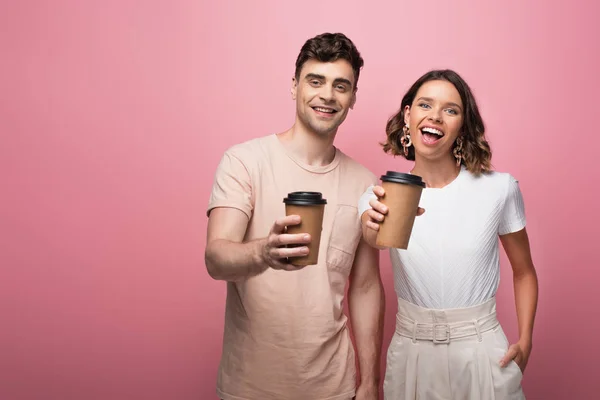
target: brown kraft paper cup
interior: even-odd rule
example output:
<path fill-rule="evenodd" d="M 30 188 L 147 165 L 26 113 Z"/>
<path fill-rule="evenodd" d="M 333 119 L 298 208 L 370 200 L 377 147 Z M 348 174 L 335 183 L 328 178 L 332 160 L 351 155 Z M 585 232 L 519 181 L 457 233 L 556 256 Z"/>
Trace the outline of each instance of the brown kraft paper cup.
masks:
<path fill-rule="evenodd" d="M 299 215 L 302 222 L 298 225 L 292 225 L 287 227 L 287 234 L 298 234 L 309 233 L 312 241 L 308 244 L 309 252 L 307 256 L 289 258 L 289 262 L 294 265 L 299 266 L 315 265 L 318 261 L 320 242 L 324 212 L 326 201 L 319 192 L 294 192 L 288 194 L 288 197 L 284 199 L 286 210 L 286 215 Z M 305 245 L 290 245 L 296 247 Z"/>
<path fill-rule="evenodd" d="M 380 226 L 377 236 L 376 243 L 378 246 L 402 249 L 407 249 L 414 222 L 416 217 L 422 191 L 425 185 L 421 177 L 414 175 L 387 171 L 387 173 L 381 177 L 383 187 L 385 191 L 384 197 L 379 201 L 388 207 L 388 212 Z"/>

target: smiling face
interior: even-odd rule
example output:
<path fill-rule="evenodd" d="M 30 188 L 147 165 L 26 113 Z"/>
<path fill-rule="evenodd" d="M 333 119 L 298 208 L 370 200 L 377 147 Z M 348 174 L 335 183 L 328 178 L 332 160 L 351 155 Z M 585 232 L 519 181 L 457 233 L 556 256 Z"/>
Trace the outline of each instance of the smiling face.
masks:
<path fill-rule="evenodd" d="M 453 145 L 460 134 L 463 123 L 464 107 L 459 93 L 453 84 L 444 80 L 432 80 L 424 83 L 419 89 L 411 105 L 404 108 L 404 123 L 409 126 L 412 141 L 416 156 L 434 160 L 451 155 Z"/>
<path fill-rule="evenodd" d="M 349 110 L 353 107 L 355 100 L 355 92 L 354 73 L 350 63 L 342 59 L 332 62 L 320 62 L 311 58 L 303 64 L 298 79 L 293 78 L 292 95 L 296 101 L 297 121 L 307 129 L 318 135 L 325 135 L 335 134 L 339 126 L 345 119 Z"/>

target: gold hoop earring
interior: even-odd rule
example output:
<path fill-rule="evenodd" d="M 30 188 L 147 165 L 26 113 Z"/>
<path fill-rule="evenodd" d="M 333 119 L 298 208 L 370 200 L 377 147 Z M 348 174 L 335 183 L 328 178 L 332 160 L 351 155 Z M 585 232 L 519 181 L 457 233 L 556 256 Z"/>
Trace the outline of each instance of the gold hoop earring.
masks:
<path fill-rule="evenodd" d="M 403 135 L 400 140 L 400 142 L 403 148 L 404 156 L 407 157 L 408 155 L 408 149 L 412 144 L 411 137 L 409 132 L 409 128 L 406 124 L 403 128 Z"/>
<path fill-rule="evenodd" d="M 453 154 L 456 159 L 456 166 L 460 166 L 462 164 L 463 154 L 462 156 L 463 143 L 463 139 L 464 138 L 461 137 L 457 138 L 455 148 L 454 146 Z"/>

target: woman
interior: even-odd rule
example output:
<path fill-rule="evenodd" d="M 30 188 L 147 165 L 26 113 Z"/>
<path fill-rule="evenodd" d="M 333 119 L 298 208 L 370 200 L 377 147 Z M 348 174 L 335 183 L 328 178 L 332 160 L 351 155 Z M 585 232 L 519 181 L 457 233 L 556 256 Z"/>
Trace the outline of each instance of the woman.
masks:
<path fill-rule="evenodd" d="M 524 399 L 520 381 L 532 348 L 532 332 L 537 303 L 538 284 L 525 227 L 524 206 L 517 181 L 508 173 L 491 172 L 491 151 L 484 134 L 484 125 L 469 86 L 458 74 L 450 70 L 430 71 L 415 82 L 403 98 L 400 110 L 388 121 L 384 151 L 414 161 L 414 167 L 410 173 L 421 176 L 427 185 L 421 196 L 419 215 L 415 222 L 407 250 L 390 249 L 398 302 L 396 332 L 388 349 L 384 393 L 387 400 L 412 399 Z M 505 335 L 496 317 L 495 295 L 499 284 L 499 237 L 512 265 L 519 334 L 518 342 L 509 346 Z M 385 217 L 387 208 L 378 200 L 385 195 L 383 188 L 375 185 L 362 195 L 359 205 L 365 240 L 374 247 L 379 224 Z"/>

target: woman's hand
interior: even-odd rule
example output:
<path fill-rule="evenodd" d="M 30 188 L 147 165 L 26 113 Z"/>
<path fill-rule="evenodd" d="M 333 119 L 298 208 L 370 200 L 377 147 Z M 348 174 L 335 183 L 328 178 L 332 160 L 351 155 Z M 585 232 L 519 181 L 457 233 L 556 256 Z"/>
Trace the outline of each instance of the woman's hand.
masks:
<path fill-rule="evenodd" d="M 379 201 L 383 197 L 385 196 L 385 190 L 380 186 L 373 186 L 373 193 L 378 197 L 369 201 L 370 209 L 364 212 L 361 218 L 363 226 L 363 235 L 365 239 L 372 247 L 383 248 L 375 244 L 378 230 L 379 232 L 380 224 L 383 222 L 388 211 L 388 207 Z M 419 207 L 417 210 L 417 216 L 422 215 L 425 211 L 424 209 Z"/>

